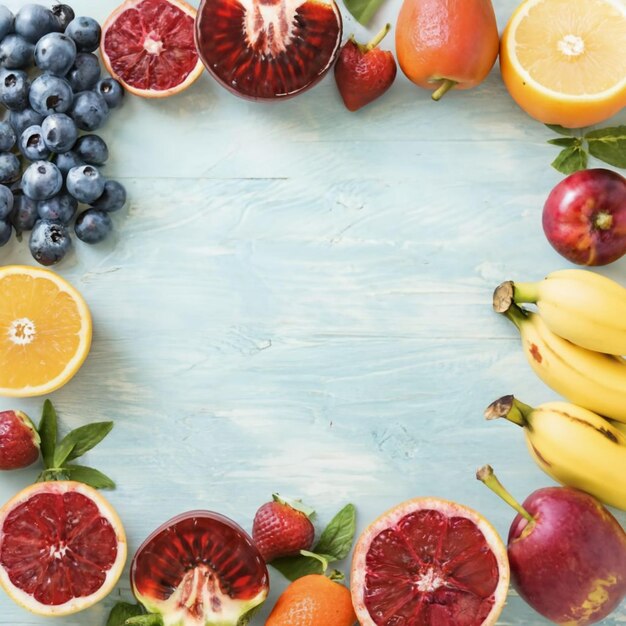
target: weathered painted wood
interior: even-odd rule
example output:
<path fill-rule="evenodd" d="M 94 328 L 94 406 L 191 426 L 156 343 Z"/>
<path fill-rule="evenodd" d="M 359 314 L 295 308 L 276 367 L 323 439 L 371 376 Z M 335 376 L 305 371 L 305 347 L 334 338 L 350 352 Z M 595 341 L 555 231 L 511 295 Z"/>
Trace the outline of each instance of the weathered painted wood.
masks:
<path fill-rule="evenodd" d="M 517 497 L 551 482 L 528 459 L 521 432 L 508 423 L 485 423 L 481 411 L 494 398 L 512 392 L 533 403 L 556 397 L 529 372 L 512 326 L 490 311 L 491 290 L 504 279 L 535 279 L 566 265 L 545 242 L 539 221 L 544 198 L 561 176 L 548 166 L 557 151 L 545 143 L 552 133 L 524 115 L 509 98 L 495 70 L 484 85 L 472 92 L 452 93 L 437 105 L 401 77 L 385 99 L 354 115 L 340 105 L 332 77 L 299 98 L 277 105 L 258 105 L 236 99 L 205 76 L 187 93 L 169 101 L 149 102 L 131 98 L 103 132 L 113 153 L 107 175 L 123 179 L 132 197 L 129 209 L 116 216 L 116 240 L 91 250 L 81 244 L 59 270 L 81 290 L 92 308 L 95 325 L 94 349 L 80 374 L 53 398 L 67 429 L 95 419 L 116 419 L 114 432 L 88 460 L 118 480 L 118 489 L 108 495 L 125 522 L 132 552 L 153 528 L 175 514 L 193 508 L 217 509 L 249 528 L 255 510 L 274 490 L 300 496 L 317 507 L 322 524 L 347 500 L 358 505 L 360 529 L 388 507 L 418 494 L 453 498 L 482 510 L 505 535 L 512 513 L 473 478 L 476 467 L 490 461 Z M 117 597 L 130 598 L 126 574 L 114 595 L 97 608 L 61 621 L 64 626 L 103 626 L 109 608 Z M 501 625 L 538 626 L 545 624 L 512 593 Z M 0 626 L 38 626 L 47 620 L 28 615 L 1 595 Z M 0 476 L 1 502 L 34 479 L 35 469 Z M 104 19 L 116 0 L 75 0 L 77 12 Z M 31 262 L 25 243 L 0 249 L 0 263 Z M 1 408 L 18 407 L 37 417 L 41 401 L 2 401 Z M 400 0 L 390 0 L 369 32 L 397 14 Z M 626 285 L 626 265 L 621 261 L 602 271 Z M 496 7 L 501 28 L 515 6 L 515 0 L 504 0 Z M 613 626 L 626 622 L 624 608 L 604 623 Z M 368 33 L 346 18 L 346 32 Z M 285 584 L 273 576 L 272 601 Z M 271 604 L 253 623 L 260 626 Z"/>

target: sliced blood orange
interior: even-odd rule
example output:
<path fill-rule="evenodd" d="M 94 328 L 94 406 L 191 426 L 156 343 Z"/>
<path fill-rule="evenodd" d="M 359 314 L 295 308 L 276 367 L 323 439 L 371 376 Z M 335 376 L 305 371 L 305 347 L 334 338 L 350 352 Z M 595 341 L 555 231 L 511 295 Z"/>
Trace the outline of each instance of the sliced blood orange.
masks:
<path fill-rule="evenodd" d="M 494 528 L 475 511 L 455 503 L 433 498 L 422 498 L 403 503 L 383 515 L 364 531 L 356 545 L 352 569 L 351 588 L 354 607 L 361 626 L 485 626 L 495 624 L 504 604 L 509 584 L 509 569 L 506 548 Z"/>
<path fill-rule="evenodd" d="M 85 609 L 100 601 L 112 590 L 123 570 L 127 553 L 125 533 L 117 515 L 109 503 L 96 491 L 87 485 L 70 481 L 38 483 L 27 488 L 0 509 L 0 584 L 14 601 L 34 613 L 46 616 L 68 615 Z"/>
<path fill-rule="evenodd" d="M 241 97 L 257 100 L 283 98 L 293 96 L 316 84 L 331 67 L 338 53 L 342 34 L 341 15 L 334 0 L 203 0 L 199 9 L 196 30 L 197 47 L 208 70 L 223 86 Z"/>
<path fill-rule="evenodd" d="M 188 88 L 202 73 L 203 65 L 199 59 L 194 40 L 195 9 L 182 0 L 127 0 L 108 17 L 102 28 L 101 55 L 107 70 L 133 94 L 149 98 L 160 98 L 174 95 Z"/>
<path fill-rule="evenodd" d="M 224 516 L 209 511 L 193 511 L 180 515 L 165 523 L 147 538 L 135 555 L 131 568 L 131 582 L 135 596 L 149 612 L 161 615 L 165 625 L 206 626 L 243 626 L 252 610 L 265 601 L 269 591 L 269 578 L 265 562 L 252 540 L 242 528 Z"/>

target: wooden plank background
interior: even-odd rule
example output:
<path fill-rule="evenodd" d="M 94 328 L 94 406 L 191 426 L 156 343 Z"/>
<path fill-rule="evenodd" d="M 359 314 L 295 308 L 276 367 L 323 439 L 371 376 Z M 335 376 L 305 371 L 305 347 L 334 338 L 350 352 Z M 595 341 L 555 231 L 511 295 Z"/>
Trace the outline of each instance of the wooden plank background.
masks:
<path fill-rule="evenodd" d="M 87 460 L 116 479 L 119 488 L 107 495 L 124 520 L 132 553 L 155 526 L 182 511 L 201 507 L 221 511 L 249 529 L 256 508 L 275 491 L 302 497 L 318 509 L 321 526 L 348 500 L 357 504 L 360 529 L 393 504 L 415 496 L 434 495 L 457 500 L 482 510 L 505 536 L 513 513 L 473 478 L 476 467 L 489 461 L 518 498 L 552 482 L 528 458 L 521 431 L 508 423 L 485 423 L 482 409 L 498 396 L 513 392 L 530 404 L 555 398 L 526 365 L 513 326 L 490 311 L 491 290 L 504 279 L 533 280 L 567 265 L 545 242 L 540 219 L 544 199 L 561 176 L 549 166 L 557 151 L 546 143 L 553 133 L 521 112 L 506 93 L 496 68 L 484 85 L 470 92 L 452 92 L 439 104 L 400 76 L 386 98 L 354 115 L 342 107 L 331 75 L 318 87 L 288 102 L 265 105 L 238 100 L 205 75 L 186 94 L 162 102 L 130 98 L 102 132 L 112 151 L 106 175 L 123 180 L 131 194 L 129 208 L 115 216 L 116 239 L 93 249 L 81 244 L 57 270 L 83 292 L 94 314 L 95 332 L 92 353 L 77 378 L 52 397 L 66 429 L 94 420 L 115 419 L 115 431 Z M 108 601 L 79 615 L 59 620 L 65 626 L 104 626 L 109 608 L 117 598 L 130 598 L 127 573 Z M 501 625 L 538 626 L 545 623 L 512 592 Z M 0 626 L 40 626 L 50 621 L 29 615 L 0 594 Z M 345 30 L 367 38 L 388 19 L 394 23 L 400 0 L 390 0 L 367 31 L 345 16 Z M 35 469 L 0 476 L 0 501 L 6 500 L 36 477 Z M 76 11 L 103 20 L 117 4 L 117 0 L 75 0 Z M 25 242 L 0 249 L 0 263 L 32 263 Z M 19 407 L 38 418 L 42 400 L 2 401 L 2 408 Z M 285 582 L 273 573 L 271 600 L 252 624 L 260 625 Z M 516 4 L 516 0 L 499 0 L 496 9 L 501 30 Z M 601 271 L 626 285 L 624 260 Z M 603 623 L 612 626 L 626 623 L 626 607 Z"/>

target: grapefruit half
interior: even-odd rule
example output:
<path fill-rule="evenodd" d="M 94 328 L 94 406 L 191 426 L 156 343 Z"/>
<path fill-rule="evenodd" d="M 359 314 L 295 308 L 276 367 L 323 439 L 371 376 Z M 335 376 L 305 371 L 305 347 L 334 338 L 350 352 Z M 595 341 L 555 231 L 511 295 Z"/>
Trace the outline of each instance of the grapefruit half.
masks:
<path fill-rule="evenodd" d="M 486 626 L 495 624 L 505 602 L 510 576 L 506 547 L 493 527 L 477 512 L 458 504 L 434 498 L 421 498 L 402 503 L 384 514 L 364 531 L 357 542 L 352 565 L 351 588 L 354 607 L 361 626 Z"/>
<path fill-rule="evenodd" d="M 174 95 L 187 89 L 202 73 L 203 65 L 199 58 L 194 41 L 196 10 L 183 0 L 127 0 L 108 17 L 102 28 L 101 57 L 109 73 L 120 82 L 130 93 L 147 98 L 161 98 Z"/>
<path fill-rule="evenodd" d="M 114 509 L 96 490 L 84 484 L 71 481 L 37 483 L 23 490 L 0 509 L 0 585 L 15 602 L 34 613 L 45 616 L 61 616 L 75 613 L 94 605 L 110 593 L 122 573 L 126 561 L 127 545 L 123 527 Z"/>

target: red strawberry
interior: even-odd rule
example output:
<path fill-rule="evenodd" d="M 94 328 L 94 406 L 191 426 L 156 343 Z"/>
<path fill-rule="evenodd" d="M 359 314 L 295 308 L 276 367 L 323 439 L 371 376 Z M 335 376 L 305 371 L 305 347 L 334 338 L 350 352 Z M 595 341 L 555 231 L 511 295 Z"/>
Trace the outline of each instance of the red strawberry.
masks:
<path fill-rule="evenodd" d="M 11 470 L 24 468 L 35 462 L 39 458 L 40 444 L 40 439 L 35 427 L 27 415 L 20 411 L 0 411 L 0 470 Z"/>
<path fill-rule="evenodd" d="M 353 36 L 344 44 L 335 67 L 335 77 L 338 89 L 346 107 L 351 111 L 356 111 L 379 97 L 387 91 L 395 80 L 397 69 L 396 62 L 392 52 L 379 49 L 378 45 L 390 30 L 390 24 L 387 24 L 379 34 L 369 43 L 365 45 L 357 43 Z"/>
<path fill-rule="evenodd" d="M 309 517 L 313 514 L 312 510 L 305 507 L 299 502 L 290 501 L 273 494 L 273 500 L 261 506 L 254 517 L 252 536 L 261 554 L 268 563 L 277 558 L 281 557 L 298 555 L 301 550 L 310 550 L 313 544 L 315 531 L 312 523 Z"/>

